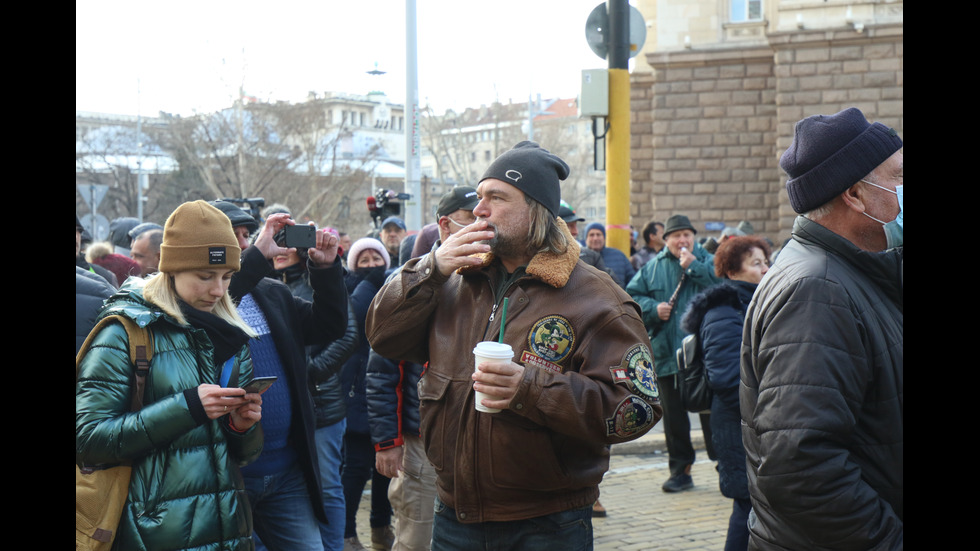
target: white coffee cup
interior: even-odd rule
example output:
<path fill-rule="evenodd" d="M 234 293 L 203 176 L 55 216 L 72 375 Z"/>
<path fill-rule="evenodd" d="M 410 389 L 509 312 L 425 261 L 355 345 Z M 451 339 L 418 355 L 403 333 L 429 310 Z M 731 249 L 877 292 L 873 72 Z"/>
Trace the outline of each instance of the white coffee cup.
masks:
<path fill-rule="evenodd" d="M 481 363 L 489 361 L 510 361 L 513 357 L 513 350 L 511 346 L 505 343 L 500 343 L 493 341 L 484 341 L 478 343 L 473 351 L 475 358 L 474 370 Z M 489 413 L 496 413 L 502 411 L 499 409 L 486 407 L 481 403 L 483 399 L 488 398 L 486 394 L 477 391 L 475 394 L 475 408 L 479 411 Z"/>

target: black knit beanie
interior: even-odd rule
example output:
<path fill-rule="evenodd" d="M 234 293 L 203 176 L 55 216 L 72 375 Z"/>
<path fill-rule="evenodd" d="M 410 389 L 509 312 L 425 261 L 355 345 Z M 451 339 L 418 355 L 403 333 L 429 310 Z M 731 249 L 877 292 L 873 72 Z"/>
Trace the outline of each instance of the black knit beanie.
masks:
<path fill-rule="evenodd" d="M 814 115 L 796 123 L 793 142 L 780 158 L 780 165 L 789 176 L 786 185 L 790 203 L 796 213 L 805 213 L 823 205 L 859 181 L 892 155 L 903 147 L 903 141 L 894 130 L 880 123 L 869 123 L 859 109 L 851 107 L 833 115 Z"/>
<path fill-rule="evenodd" d="M 479 182 L 491 178 L 503 181 L 516 187 L 533 199 L 545 206 L 553 216 L 557 217 L 561 198 L 559 181 L 566 179 L 569 174 L 569 166 L 559 157 L 540 147 L 536 142 L 522 141 L 506 152 L 502 154 L 487 168 Z"/>
<path fill-rule="evenodd" d="M 232 227 L 246 226 L 250 234 L 255 234 L 258 230 L 259 226 L 257 221 L 247 212 L 236 204 L 227 201 L 215 200 L 208 203 L 221 211 L 228 217 L 231 222 Z"/>

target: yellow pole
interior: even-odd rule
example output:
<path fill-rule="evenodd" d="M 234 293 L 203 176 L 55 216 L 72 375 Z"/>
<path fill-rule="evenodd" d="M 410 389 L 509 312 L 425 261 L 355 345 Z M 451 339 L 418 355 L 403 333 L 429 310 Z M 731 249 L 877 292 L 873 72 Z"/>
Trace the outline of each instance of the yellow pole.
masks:
<path fill-rule="evenodd" d="M 619 69 L 609 68 L 609 127 L 606 137 L 606 215 L 607 239 L 606 246 L 617 248 L 629 257 L 630 251 L 630 163 L 631 130 L 630 125 L 630 83 L 628 69 Z"/>

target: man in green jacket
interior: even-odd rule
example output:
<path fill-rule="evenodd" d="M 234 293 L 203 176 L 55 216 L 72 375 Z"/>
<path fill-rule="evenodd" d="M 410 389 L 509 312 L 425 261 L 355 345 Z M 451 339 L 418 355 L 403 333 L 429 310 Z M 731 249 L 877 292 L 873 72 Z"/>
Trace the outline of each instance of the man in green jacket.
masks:
<path fill-rule="evenodd" d="M 686 334 L 680 329 L 680 320 L 690 299 L 706 288 L 721 281 L 714 273 L 713 256 L 703 249 L 695 240 L 696 231 L 686 215 L 676 214 L 667 219 L 664 231 L 665 246 L 653 260 L 644 265 L 628 285 L 626 290 L 640 306 L 651 343 L 657 377 L 661 384 L 661 400 L 664 410 L 663 424 L 669 457 L 670 477 L 661 488 L 666 492 L 678 492 L 694 487 L 689 471 L 696 457 L 690 437 L 690 423 L 687 412 L 681 404 L 676 379 L 678 369 L 675 354 Z M 711 457 L 709 421 L 706 414 L 702 414 L 701 424 Z"/>

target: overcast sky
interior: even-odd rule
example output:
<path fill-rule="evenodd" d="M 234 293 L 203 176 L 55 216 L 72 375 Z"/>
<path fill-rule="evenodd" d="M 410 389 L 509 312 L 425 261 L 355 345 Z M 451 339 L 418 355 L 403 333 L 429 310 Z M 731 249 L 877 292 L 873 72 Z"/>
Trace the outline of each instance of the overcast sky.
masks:
<path fill-rule="evenodd" d="M 281 0 L 273 2 L 210 0 L 151 2 L 144 0 L 76 0 L 76 110 L 154 116 L 160 111 L 184 115 L 229 107 L 241 84 L 247 94 L 263 100 L 302 101 L 310 90 L 364 94 L 371 90 L 383 90 L 393 102 L 405 102 L 405 0 Z M 585 44 L 585 18 L 601 0 L 417 0 L 418 38 L 418 83 L 420 103 L 437 109 L 475 107 L 495 100 L 524 102 L 532 92 L 547 97 L 577 97 L 582 69 L 607 67 Z M 367 74 L 375 65 L 388 73 L 378 78 Z"/>

